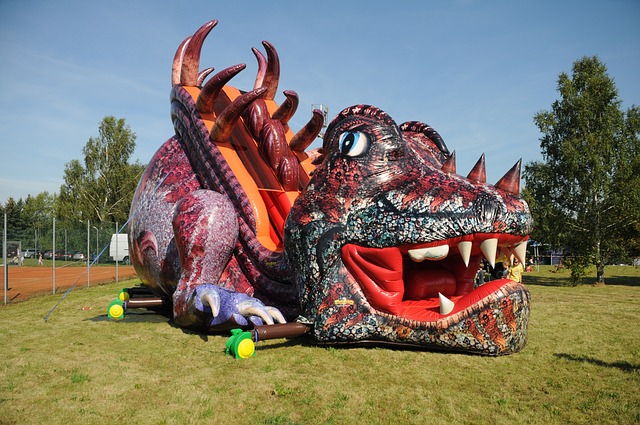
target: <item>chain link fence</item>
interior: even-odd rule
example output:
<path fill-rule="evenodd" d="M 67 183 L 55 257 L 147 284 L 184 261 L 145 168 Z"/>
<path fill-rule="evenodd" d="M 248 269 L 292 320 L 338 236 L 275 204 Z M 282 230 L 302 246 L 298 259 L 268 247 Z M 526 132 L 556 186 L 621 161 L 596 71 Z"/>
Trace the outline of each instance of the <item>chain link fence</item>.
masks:
<path fill-rule="evenodd" d="M 91 262 L 104 263 L 115 262 L 109 256 L 109 245 L 113 236 L 122 224 L 110 222 L 102 222 L 98 223 L 60 220 L 52 221 L 48 223 L 29 228 L 23 231 L 15 232 L 7 231 L 7 254 L 8 262 L 25 261 L 29 264 L 43 260 L 52 260 L 66 262 Z M 0 243 L 0 249 L 3 249 L 4 239 Z M 122 233 L 126 233 L 126 229 L 122 229 Z M 119 251 L 126 247 L 118 247 Z"/>

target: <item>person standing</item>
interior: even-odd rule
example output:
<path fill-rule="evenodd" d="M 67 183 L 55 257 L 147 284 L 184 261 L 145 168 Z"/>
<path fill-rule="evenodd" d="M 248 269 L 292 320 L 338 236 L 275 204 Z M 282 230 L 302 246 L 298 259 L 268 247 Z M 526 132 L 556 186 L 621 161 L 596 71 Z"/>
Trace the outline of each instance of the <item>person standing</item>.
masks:
<path fill-rule="evenodd" d="M 507 275 L 507 278 L 513 281 L 520 283 L 522 283 L 522 275 L 524 271 L 524 268 L 517 258 L 514 258 L 512 266 L 509 267 Z"/>

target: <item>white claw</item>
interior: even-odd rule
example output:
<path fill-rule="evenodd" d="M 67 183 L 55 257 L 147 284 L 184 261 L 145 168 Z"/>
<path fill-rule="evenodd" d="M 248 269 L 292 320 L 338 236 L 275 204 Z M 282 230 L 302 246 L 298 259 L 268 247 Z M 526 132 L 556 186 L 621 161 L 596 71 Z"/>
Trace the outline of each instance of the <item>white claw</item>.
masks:
<path fill-rule="evenodd" d="M 453 310 L 454 306 L 454 302 L 449 299 L 445 296 L 439 292 L 440 308 L 440 314 L 444 315 L 448 314 Z"/>
<path fill-rule="evenodd" d="M 435 261 L 440 260 L 446 258 L 449 252 L 449 245 L 442 245 L 440 246 L 426 248 L 409 250 L 408 253 L 412 260 L 416 262 L 421 262 L 425 260 Z"/>
<path fill-rule="evenodd" d="M 282 314 L 277 308 L 269 306 L 265 307 L 267 311 L 271 316 L 275 322 L 280 323 L 286 323 L 286 320 Z"/>
<path fill-rule="evenodd" d="M 513 247 L 510 247 L 510 250 L 520 262 L 521 264 L 525 265 L 526 263 L 526 257 L 527 241 L 525 241 Z"/>
<path fill-rule="evenodd" d="M 480 244 L 480 248 L 484 256 L 490 264 L 493 269 L 495 266 L 495 262 L 497 250 L 497 246 L 498 240 L 496 237 L 491 239 L 487 239 Z"/>
<path fill-rule="evenodd" d="M 220 296 L 216 293 L 205 293 L 201 295 L 201 302 L 205 305 L 209 305 L 212 311 L 212 316 L 217 317 L 219 313 L 220 305 Z"/>
<path fill-rule="evenodd" d="M 457 246 L 462 258 L 464 263 L 467 268 L 468 268 L 470 259 L 472 247 L 472 242 L 470 241 L 461 241 Z"/>
<path fill-rule="evenodd" d="M 241 315 L 245 317 L 253 316 L 257 316 L 261 318 L 265 324 L 270 325 L 275 324 L 272 318 L 269 314 L 264 308 L 257 306 L 253 306 L 249 303 L 242 302 L 238 304 L 238 310 Z"/>

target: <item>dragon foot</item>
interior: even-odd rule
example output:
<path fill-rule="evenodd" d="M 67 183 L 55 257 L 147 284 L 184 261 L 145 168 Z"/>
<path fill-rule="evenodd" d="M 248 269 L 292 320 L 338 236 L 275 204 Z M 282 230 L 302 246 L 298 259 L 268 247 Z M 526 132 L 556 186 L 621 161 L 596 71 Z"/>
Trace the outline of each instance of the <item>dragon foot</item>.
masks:
<path fill-rule="evenodd" d="M 242 326 L 246 326 L 250 322 L 255 325 L 271 324 L 278 323 L 287 323 L 281 312 L 275 307 L 267 306 L 257 299 L 245 294 L 240 293 L 213 285 L 202 285 L 196 290 L 198 294 L 199 303 L 196 303 L 196 308 L 202 311 L 210 310 L 211 317 L 210 326 L 222 325 L 230 322 Z"/>

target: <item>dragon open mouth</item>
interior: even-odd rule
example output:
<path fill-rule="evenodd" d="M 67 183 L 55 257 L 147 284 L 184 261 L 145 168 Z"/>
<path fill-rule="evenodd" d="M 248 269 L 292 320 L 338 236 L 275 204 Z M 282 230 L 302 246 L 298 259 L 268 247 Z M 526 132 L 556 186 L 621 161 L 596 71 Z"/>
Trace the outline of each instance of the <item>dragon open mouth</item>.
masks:
<path fill-rule="evenodd" d="M 508 234 L 475 234 L 424 244 L 407 245 L 396 247 L 372 248 L 349 244 L 342 247 L 342 259 L 347 268 L 359 285 L 373 308 L 379 311 L 412 320 L 423 321 L 434 321 L 462 310 L 477 302 L 510 281 L 503 279 L 493 281 L 474 289 L 474 277 L 484 256 L 493 266 L 498 255 L 514 256 L 524 263 L 528 237 Z M 442 310 L 440 294 L 453 302 L 453 306 Z"/>

